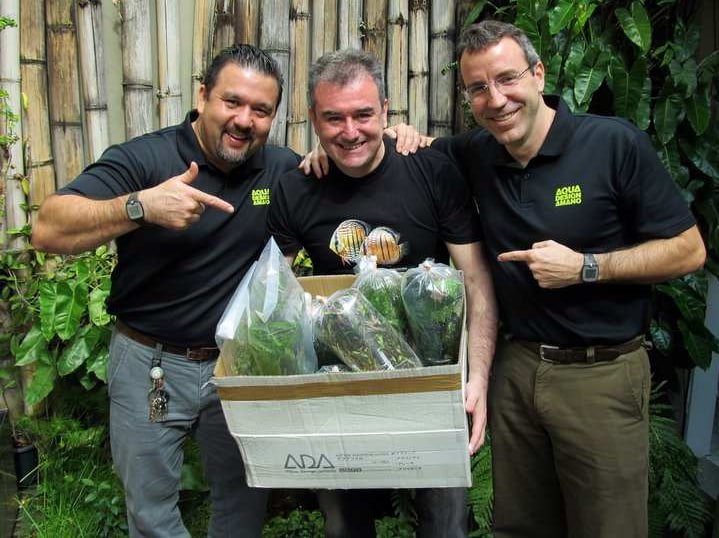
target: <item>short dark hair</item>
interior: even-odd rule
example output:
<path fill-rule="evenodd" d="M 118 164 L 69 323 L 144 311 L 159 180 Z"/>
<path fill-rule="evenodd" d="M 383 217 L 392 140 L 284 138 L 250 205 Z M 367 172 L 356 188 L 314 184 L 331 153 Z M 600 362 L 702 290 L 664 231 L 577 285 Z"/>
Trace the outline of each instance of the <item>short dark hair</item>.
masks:
<path fill-rule="evenodd" d="M 511 24 L 493 20 L 484 20 L 484 21 L 470 25 L 461 32 L 457 48 L 458 58 L 460 61 L 464 52 L 477 52 L 497 43 L 502 39 L 507 37 L 515 41 L 520 47 L 524 54 L 525 58 L 531 67 L 535 65 L 540 61 L 538 53 L 525 33 L 515 26 Z"/>
<path fill-rule="evenodd" d="M 278 97 L 276 105 L 278 107 L 282 97 L 284 80 L 281 70 L 277 61 L 268 54 L 255 46 L 248 44 L 236 44 L 232 46 L 224 49 L 215 56 L 207 68 L 202 78 L 202 82 L 208 95 L 215 85 L 220 72 L 228 63 L 233 63 L 241 67 L 250 69 L 266 75 L 270 76 L 276 80 L 278 87 Z"/>
<path fill-rule="evenodd" d="M 344 49 L 323 55 L 310 67 L 309 76 L 309 98 L 310 108 L 314 107 L 314 90 L 321 81 L 344 86 L 357 79 L 363 74 L 367 74 L 373 79 L 378 91 L 380 103 L 385 101 L 385 87 L 382 69 L 376 58 L 370 53 L 354 49 Z"/>

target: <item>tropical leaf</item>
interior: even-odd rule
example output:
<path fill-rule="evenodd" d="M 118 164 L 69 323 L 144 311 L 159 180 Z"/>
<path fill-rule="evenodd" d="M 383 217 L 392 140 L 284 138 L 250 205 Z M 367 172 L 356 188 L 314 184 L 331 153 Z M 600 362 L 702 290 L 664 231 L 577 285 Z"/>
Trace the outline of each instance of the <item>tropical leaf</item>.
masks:
<path fill-rule="evenodd" d="M 664 324 L 659 323 L 656 319 L 653 319 L 650 324 L 650 336 L 655 348 L 663 354 L 667 355 L 671 348 L 672 344 L 672 336 L 671 329 Z"/>
<path fill-rule="evenodd" d="M 37 362 L 47 364 L 52 364 L 52 359 L 48 349 L 48 343 L 43 334 L 40 328 L 36 322 L 26 334 L 15 352 L 16 366 L 23 366 Z"/>
<path fill-rule="evenodd" d="M 695 167 L 714 180 L 715 185 L 719 185 L 719 152 L 716 151 L 719 146 L 719 138 L 715 124 L 714 129 L 706 131 L 703 136 L 692 139 L 685 137 L 679 140 L 680 147 Z"/>
<path fill-rule="evenodd" d="M 696 365 L 706 370 L 711 365 L 712 359 L 712 352 L 719 352 L 719 342 L 703 324 L 695 325 L 690 326 L 684 319 L 678 319 L 677 325 L 682 335 L 684 346 L 692 360 Z"/>
<path fill-rule="evenodd" d="M 78 331 L 82 317 L 87 306 L 87 301 L 88 291 L 86 282 L 82 281 L 71 282 L 65 281 L 57 282 L 56 309 L 56 317 L 55 324 L 58 336 L 64 341 L 68 340 Z"/>
<path fill-rule="evenodd" d="M 651 111 L 652 82 L 650 77 L 645 76 L 642 88 L 642 93 L 639 102 L 638 102 L 634 116 L 634 122 L 637 126 L 639 128 L 646 131 L 650 125 Z"/>
<path fill-rule="evenodd" d="M 681 280 L 676 279 L 664 284 L 659 284 L 656 286 L 657 290 L 671 297 L 684 318 L 695 325 L 702 325 L 704 322 L 706 305 L 699 294 L 698 294 L 687 284 Z"/>
<path fill-rule="evenodd" d="M 470 25 L 476 21 L 484 8 L 488 1 L 489 0 L 477 0 L 470 11 L 467 15 L 462 26 L 464 28 Z"/>
<path fill-rule="evenodd" d="M 25 402 L 28 407 L 32 406 L 43 400 L 49 395 L 53 388 L 56 375 L 54 367 L 44 363 L 38 363 L 29 386 L 25 388 L 24 398 Z"/>
<path fill-rule="evenodd" d="M 670 73 L 676 87 L 680 89 L 684 88 L 684 97 L 688 97 L 692 95 L 696 89 L 697 85 L 697 66 L 696 61 L 692 58 L 690 58 L 682 63 L 674 59 L 669 65 Z"/>
<path fill-rule="evenodd" d="M 97 350 L 91 358 L 86 362 L 86 369 L 88 373 L 93 373 L 97 378 L 103 382 L 107 383 L 107 365 L 109 357 L 109 351 L 107 347 L 103 347 Z"/>
<path fill-rule="evenodd" d="M 614 11 L 622 29 L 627 38 L 635 44 L 643 54 L 646 54 L 651 44 L 651 24 L 646 11 L 640 1 L 633 1 L 631 7 L 631 13 L 625 8 L 619 8 Z"/>
<path fill-rule="evenodd" d="M 575 80 L 574 89 L 574 94 L 576 99 L 579 104 L 589 103 L 595 91 L 600 87 L 606 76 L 609 63 L 610 57 L 608 52 L 602 51 L 597 56 L 595 60 L 592 64 L 582 66 Z"/>
<path fill-rule="evenodd" d="M 550 10 L 548 15 L 550 34 L 555 35 L 567 27 L 573 19 L 576 8 L 574 0 L 560 0 L 556 6 Z"/>
<path fill-rule="evenodd" d="M 109 324 L 112 318 L 106 309 L 106 300 L 110 292 L 109 282 L 104 285 L 94 289 L 90 292 L 88 306 L 88 311 L 89 317 L 92 323 L 98 326 L 103 326 Z"/>
<path fill-rule="evenodd" d="M 47 341 L 52 340 L 56 333 L 55 324 L 57 312 L 57 283 L 53 281 L 44 280 L 40 282 L 38 291 L 39 295 L 39 317 L 41 324 L 42 333 Z"/>
<path fill-rule="evenodd" d="M 92 325 L 85 325 L 79 331 L 75 337 L 63 351 L 58 360 L 57 368 L 59 376 L 65 376 L 74 371 L 78 368 L 90 357 L 92 352 L 96 347 L 101 335 L 101 329 Z"/>
<path fill-rule="evenodd" d="M 711 99 L 708 85 L 702 85 L 698 91 L 692 93 L 689 97 L 686 103 L 687 117 L 692 128 L 697 135 L 702 135 L 709 126 L 711 115 Z"/>
<path fill-rule="evenodd" d="M 659 140 L 665 144 L 671 140 L 675 135 L 678 126 L 684 116 L 683 100 L 678 94 L 671 92 L 663 92 L 656 104 L 654 111 L 653 118 L 654 124 Z"/>

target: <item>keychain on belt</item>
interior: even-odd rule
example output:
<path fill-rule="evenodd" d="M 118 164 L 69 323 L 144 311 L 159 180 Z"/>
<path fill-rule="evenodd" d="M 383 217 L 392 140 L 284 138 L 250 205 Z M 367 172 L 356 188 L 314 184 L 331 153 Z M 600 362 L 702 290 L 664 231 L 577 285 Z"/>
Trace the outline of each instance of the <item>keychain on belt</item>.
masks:
<path fill-rule="evenodd" d="M 161 358 L 162 348 L 161 344 L 156 344 L 149 373 L 151 383 L 151 387 L 148 393 L 149 413 L 149 422 L 155 422 L 167 419 L 169 394 L 164 389 L 164 371 L 161 366 Z"/>

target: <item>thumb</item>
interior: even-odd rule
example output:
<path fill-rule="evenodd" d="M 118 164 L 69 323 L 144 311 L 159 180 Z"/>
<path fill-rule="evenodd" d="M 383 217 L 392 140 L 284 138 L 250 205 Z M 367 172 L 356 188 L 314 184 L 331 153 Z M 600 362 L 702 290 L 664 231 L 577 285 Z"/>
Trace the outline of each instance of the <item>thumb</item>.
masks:
<path fill-rule="evenodd" d="M 182 174 L 178 176 L 179 180 L 186 184 L 190 184 L 197 178 L 199 171 L 198 165 L 192 160 L 188 169 Z"/>

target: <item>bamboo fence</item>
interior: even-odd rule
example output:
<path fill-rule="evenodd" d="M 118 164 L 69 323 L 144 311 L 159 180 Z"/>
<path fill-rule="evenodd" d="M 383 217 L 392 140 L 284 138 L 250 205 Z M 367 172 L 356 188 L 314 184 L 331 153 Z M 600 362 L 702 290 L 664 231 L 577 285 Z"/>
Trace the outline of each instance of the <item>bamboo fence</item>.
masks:
<path fill-rule="evenodd" d="M 306 117 L 308 68 L 321 54 L 340 48 L 355 47 L 371 52 L 385 68 L 390 124 L 409 121 L 423 131 L 437 136 L 451 133 L 460 117 L 454 71 L 442 71 L 453 59 L 458 22 L 471 4 L 470 0 L 97 0 L 21 0 L 0 0 L 0 11 L 18 21 L 19 27 L 0 31 L 0 80 L 11 96 L 9 106 L 23 117 L 14 130 L 21 140 L 10 148 L 13 169 L 3 165 L 5 209 L 0 229 L 23 227 L 29 213 L 48 195 L 74 177 L 84 166 L 97 159 L 107 146 L 180 121 L 196 97 L 204 69 L 214 53 L 237 41 L 259 45 L 277 60 L 285 77 L 284 95 L 273 124 L 269 141 L 305 153 L 316 138 Z M 178 20 L 193 19 L 192 36 L 180 35 Z M 118 61 L 114 66 L 109 58 L 122 57 L 122 78 Z M 0 248 L 9 248 L 4 234 L 0 234 Z M 27 106 L 21 107 L 20 92 L 25 96 Z M 191 80 L 182 80 L 182 73 L 191 73 Z"/>

